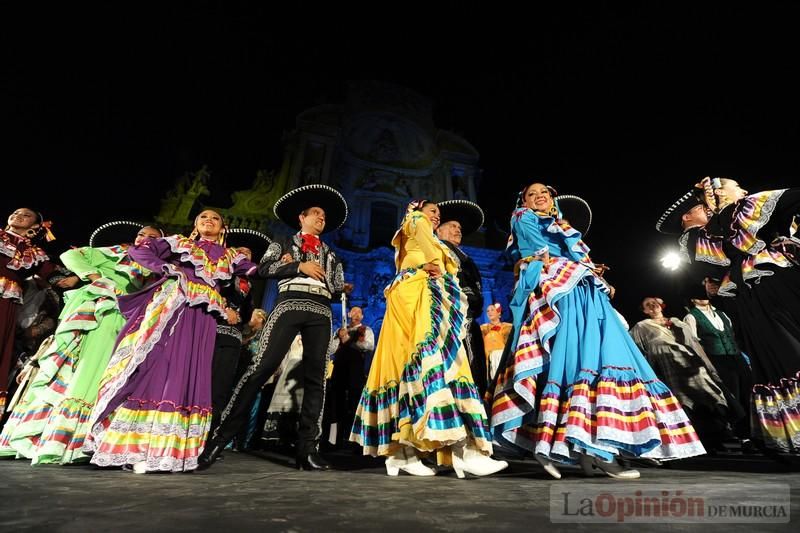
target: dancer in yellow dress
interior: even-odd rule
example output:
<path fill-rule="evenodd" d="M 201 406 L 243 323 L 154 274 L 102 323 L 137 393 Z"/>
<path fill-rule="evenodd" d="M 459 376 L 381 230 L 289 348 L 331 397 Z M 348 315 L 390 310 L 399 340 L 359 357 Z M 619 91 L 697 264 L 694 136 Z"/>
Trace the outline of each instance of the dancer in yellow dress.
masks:
<path fill-rule="evenodd" d="M 418 200 L 410 203 L 401 227 L 391 241 L 395 249 L 396 276 L 385 290 L 386 312 L 368 379 L 359 404 L 350 440 L 363 446 L 365 455 L 387 456 L 386 466 L 388 475 L 396 475 L 402 470 L 412 475 L 431 476 L 436 472 L 419 461 L 420 453 L 436 452 L 439 464 L 452 464 L 458 476 L 463 477 L 465 472 L 475 475 L 487 475 L 503 469 L 508 463 L 491 459 L 492 448 L 487 416 L 474 382 L 463 345 L 467 301 L 457 282 L 457 264 L 447 248 L 433 233 L 439 222 L 439 209 L 435 203 Z"/>

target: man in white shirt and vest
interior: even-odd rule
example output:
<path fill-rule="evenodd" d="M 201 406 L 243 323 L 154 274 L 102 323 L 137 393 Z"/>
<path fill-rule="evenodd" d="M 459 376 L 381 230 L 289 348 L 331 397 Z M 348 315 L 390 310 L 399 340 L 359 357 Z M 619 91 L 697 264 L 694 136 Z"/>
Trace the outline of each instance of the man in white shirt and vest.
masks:
<path fill-rule="evenodd" d="M 684 319 L 702 346 L 731 395 L 746 409 L 749 405 L 753 382 L 750 368 L 734 337 L 733 324 L 727 314 L 711 305 L 709 300 L 698 296 L 690 299 L 691 305 Z M 743 447 L 749 444 L 749 416 L 744 416 L 734 428 L 736 434 L 742 441 Z"/>

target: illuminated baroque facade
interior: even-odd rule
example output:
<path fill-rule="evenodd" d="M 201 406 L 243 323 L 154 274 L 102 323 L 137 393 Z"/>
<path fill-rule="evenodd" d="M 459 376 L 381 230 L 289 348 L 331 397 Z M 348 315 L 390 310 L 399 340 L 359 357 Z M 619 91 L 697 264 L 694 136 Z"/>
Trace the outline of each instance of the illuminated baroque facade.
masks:
<path fill-rule="evenodd" d="M 405 213 L 405 207 L 411 198 L 449 199 L 458 198 L 480 202 L 476 195 L 480 175 L 478 151 L 462 137 L 434 126 L 431 100 L 404 88 L 384 82 L 350 82 L 344 104 L 316 106 L 299 114 L 293 131 L 286 136 L 283 164 L 278 172 L 259 172 L 250 189 L 232 194 L 233 205 L 225 207 L 203 205 L 201 198 L 209 194 L 209 174 L 207 169 L 183 176 L 164 199 L 157 221 L 169 229 L 185 228 L 190 222 L 190 215 L 200 206 L 220 211 L 233 226 L 259 229 L 272 236 L 285 235 L 291 230 L 274 219 L 272 207 L 277 199 L 288 190 L 310 183 L 328 184 L 339 190 L 347 200 L 351 212 L 344 227 L 324 237 L 345 262 L 346 278 L 355 285 L 349 304 L 364 307 L 366 322 L 378 333 L 385 308 L 383 289 L 394 276 L 394 254 L 389 244 Z M 476 262 L 483 276 L 485 301 L 507 303 L 513 281 L 510 272 L 502 269 L 501 251 L 483 248 L 483 234 L 479 232 L 466 239 L 464 249 Z M 275 295 L 267 289 L 265 297 L 266 308 Z"/>

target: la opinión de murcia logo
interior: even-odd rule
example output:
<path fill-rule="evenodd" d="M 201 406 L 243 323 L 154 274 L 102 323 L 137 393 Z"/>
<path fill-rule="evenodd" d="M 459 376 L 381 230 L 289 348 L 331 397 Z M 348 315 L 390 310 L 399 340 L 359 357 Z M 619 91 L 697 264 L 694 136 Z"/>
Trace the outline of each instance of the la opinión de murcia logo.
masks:
<path fill-rule="evenodd" d="M 787 523 L 790 517 L 789 486 L 780 485 L 755 492 L 750 492 L 742 487 L 725 490 L 717 487 L 707 491 L 705 485 L 682 488 L 634 487 L 578 486 L 551 489 L 551 521 L 556 522 L 682 522 L 746 522 Z"/>

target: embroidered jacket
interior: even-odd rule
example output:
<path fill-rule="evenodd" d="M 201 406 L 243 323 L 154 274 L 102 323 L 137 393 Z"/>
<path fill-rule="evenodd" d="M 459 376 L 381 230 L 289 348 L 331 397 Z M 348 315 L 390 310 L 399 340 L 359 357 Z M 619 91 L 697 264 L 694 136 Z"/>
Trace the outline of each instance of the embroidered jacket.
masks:
<path fill-rule="evenodd" d="M 483 311 L 483 301 L 481 277 L 479 269 L 473 260 L 462 250 L 457 246 L 447 241 L 442 241 L 452 252 L 459 264 L 458 276 L 459 284 L 466 295 L 468 300 L 468 316 L 473 319 L 479 317 Z"/>
<path fill-rule="evenodd" d="M 302 243 L 301 233 L 299 232 L 287 240 L 273 241 L 268 248 L 259 266 L 259 274 L 266 278 L 271 278 L 280 280 L 306 276 L 298 270 L 301 262 L 314 261 L 319 263 L 325 271 L 325 285 L 332 295 L 343 292 L 344 283 L 343 265 L 334 252 L 326 243 L 321 242 L 318 253 L 306 252 L 301 251 Z M 281 260 L 283 256 L 288 253 L 293 259 L 287 263 Z"/>

